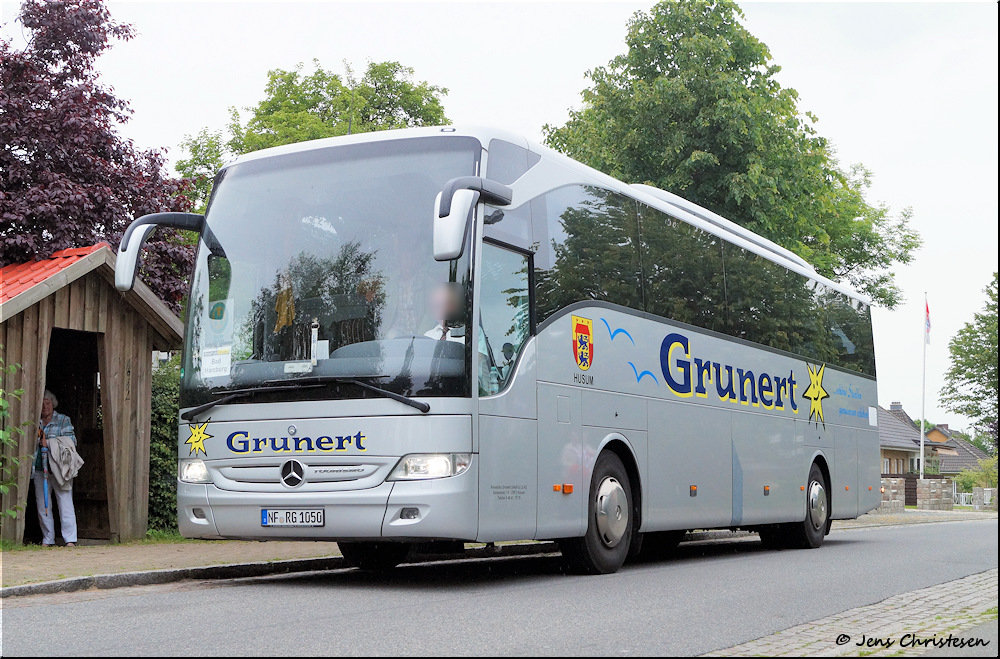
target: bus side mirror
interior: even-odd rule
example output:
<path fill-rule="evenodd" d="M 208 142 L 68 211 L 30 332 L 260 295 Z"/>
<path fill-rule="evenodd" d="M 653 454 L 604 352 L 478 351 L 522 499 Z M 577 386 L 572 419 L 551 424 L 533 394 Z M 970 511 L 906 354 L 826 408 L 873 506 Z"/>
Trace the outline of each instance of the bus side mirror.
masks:
<path fill-rule="evenodd" d="M 133 288 L 138 267 L 141 249 L 152 232 L 157 226 L 165 226 L 194 231 L 201 233 L 204 223 L 204 215 L 188 213 L 165 212 L 145 215 L 132 222 L 124 233 L 118 249 L 115 271 L 115 288 L 125 293 Z"/>
<path fill-rule="evenodd" d="M 487 203 L 498 205 L 507 205 L 511 203 L 513 193 L 510 187 L 493 180 L 472 176 L 455 178 L 448 181 L 435 200 L 433 238 L 435 259 L 439 261 L 451 260 L 462 256 L 472 217 L 473 210 L 480 199 Z"/>
<path fill-rule="evenodd" d="M 119 245 L 115 269 L 115 286 L 117 290 L 124 292 L 131 290 L 133 287 L 141 249 L 148 237 L 157 226 L 149 224 L 140 227 L 133 233 L 128 243 L 123 239 Z M 131 249 L 128 248 L 131 243 Z"/>
<path fill-rule="evenodd" d="M 438 261 L 447 261 L 462 257 L 475 206 L 480 196 L 478 191 L 466 189 L 455 190 L 442 216 L 442 195 L 452 192 L 447 189 L 436 196 L 434 214 L 433 238 L 434 258 Z"/>

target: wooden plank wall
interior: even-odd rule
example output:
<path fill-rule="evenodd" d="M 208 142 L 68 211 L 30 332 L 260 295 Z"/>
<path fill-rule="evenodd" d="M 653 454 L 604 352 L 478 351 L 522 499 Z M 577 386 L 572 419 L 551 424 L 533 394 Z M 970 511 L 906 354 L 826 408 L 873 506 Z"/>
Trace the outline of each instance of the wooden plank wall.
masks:
<path fill-rule="evenodd" d="M 98 357 L 102 378 L 101 394 L 105 437 L 105 464 L 109 505 L 109 520 L 113 538 L 124 539 L 140 537 L 145 533 L 147 518 L 151 382 L 151 346 L 145 321 L 135 313 L 110 315 L 104 332 L 98 344 Z M 111 438 L 129 438 L 109 441 L 109 433 Z"/>
<path fill-rule="evenodd" d="M 106 279 L 95 271 L 58 290 L 0 325 L 0 340 L 5 364 L 19 363 L 22 368 L 13 377 L 4 376 L 4 390 L 25 389 L 22 400 L 12 402 L 9 423 L 14 426 L 26 421 L 31 425 L 21 439 L 17 454 L 26 457 L 19 468 L 17 488 L 3 497 L 4 508 L 12 504 L 25 507 L 39 413 L 45 378 L 36 376 L 45 373 L 52 327 L 99 333 L 98 352 L 104 425 L 105 468 L 111 535 L 113 539 L 132 539 L 144 536 L 147 521 L 151 386 L 153 333 L 146 320 L 113 289 Z M 4 521 L 2 532 L 4 539 L 20 541 L 24 531 L 24 514 L 36 514 L 32 511 L 24 511 L 12 522 Z"/>
<path fill-rule="evenodd" d="M 42 396 L 44 389 L 44 380 L 53 316 L 52 306 L 39 304 L 29 308 L 0 325 L 0 341 L 3 345 L 4 366 L 17 364 L 21 367 L 12 375 L 4 374 L 4 391 L 24 390 L 19 399 L 10 399 L 9 417 L 5 421 L 6 426 L 23 428 L 18 447 L 5 447 L 5 455 L 20 457 L 16 486 L 3 495 L 2 502 L 4 509 L 14 508 L 20 511 L 16 519 L 4 518 L 2 532 L 4 539 L 21 541 L 24 531 L 24 514 L 36 514 L 26 510 L 27 496 Z"/>

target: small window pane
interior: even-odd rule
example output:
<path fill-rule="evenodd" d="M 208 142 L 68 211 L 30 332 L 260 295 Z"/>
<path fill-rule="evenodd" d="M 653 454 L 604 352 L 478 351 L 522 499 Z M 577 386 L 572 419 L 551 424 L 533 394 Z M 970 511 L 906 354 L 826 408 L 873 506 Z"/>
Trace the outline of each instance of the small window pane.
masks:
<path fill-rule="evenodd" d="M 487 159 L 487 178 L 506 184 L 511 184 L 519 178 L 540 160 L 540 156 L 529 151 L 522 147 L 500 139 L 492 139 L 489 144 Z"/>
<path fill-rule="evenodd" d="M 503 208 L 487 205 L 485 210 L 484 221 L 484 233 L 486 237 L 510 244 L 526 250 L 532 249 L 531 205 L 527 203 L 515 208 L 503 207 Z"/>

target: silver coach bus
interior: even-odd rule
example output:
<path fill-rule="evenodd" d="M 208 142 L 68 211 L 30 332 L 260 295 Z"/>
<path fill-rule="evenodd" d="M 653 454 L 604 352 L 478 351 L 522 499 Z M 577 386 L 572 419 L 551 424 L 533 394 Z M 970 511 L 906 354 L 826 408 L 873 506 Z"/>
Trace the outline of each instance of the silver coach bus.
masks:
<path fill-rule="evenodd" d="M 162 212 L 136 220 L 122 239 L 116 276 L 120 291 L 132 287 L 141 246 L 156 225 L 193 229 L 201 236 L 187 307 L 179 431 L 178 515 L 180 532 L 189 538 L 336 539 L 349 563 L 366 568 L 389 568 L 404 560 L 412 544 L 556 539 L 571 567 L 589 573 L 615 572 L 629 556 L 671 547 L 690 528 L 742 528 L 756 531 L 770 547 L 818 547 L 835 519 L 854 518 L 876 507 L 880 499 L 874 350 L 868 300 L 825 278 L 789 251 L 673 194 L 643 185 L 627 185 L 552 151 L 503 132 L 445 127 L 369 133 L 278 147 L 242 156 L 219 172 L 206 216 Z"/>

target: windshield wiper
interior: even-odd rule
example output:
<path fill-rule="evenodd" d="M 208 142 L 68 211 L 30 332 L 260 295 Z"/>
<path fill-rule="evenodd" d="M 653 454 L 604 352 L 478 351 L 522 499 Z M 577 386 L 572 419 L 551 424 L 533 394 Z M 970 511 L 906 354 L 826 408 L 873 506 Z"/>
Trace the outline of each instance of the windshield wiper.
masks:
<path fill-rule="evenodd" d="M 425 403 L 354 378 L 339 376 L 309 376 L 294 381 L 306 386 L 320 386 L 331 383 L 341 383 L 352 384 L 367 390 L 383 395 L 383 396 L 402 403 L 414 408 L 425 414 L 430 411 L 430 405 Z"/>
<path fill-rule="evenodd" d="M 331 383 L 343 383 L 352 384 L 415 408 L 423 413 L 430 412 L 430 405 L 353 378 L 334 376 L 313 376 L 315 377 L 302 378 L 292 381 L 279 381 L 286 383 L 279 385 L 270 385 L 230 391 L 221 397 L 198 406 L 184 412 L 180 415 L 182 419 L 189 421 L 201 413 L 219 405 L 241 398 L 247 397 L 259 392 L 270 392 L 311 388 L 319 388 Z"/>
<path fill-rule="evenodd" d="M 221 404 L 237 399 L 247 397 L 259 392 L 271 392 L 287 390 L 297 390 L 307 388 L 318 388 L 324 385 L 321 383 L 305 383 L 301 384 L 297 382 L 278 386 L 266 386 L 243 389 L 231 391 L 221 397 L 203 404 L 181 413 L 181 418 L 189 421 L 201 413 Z"/>

